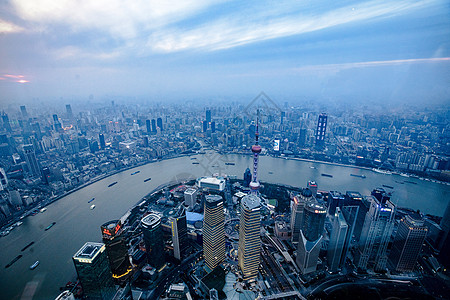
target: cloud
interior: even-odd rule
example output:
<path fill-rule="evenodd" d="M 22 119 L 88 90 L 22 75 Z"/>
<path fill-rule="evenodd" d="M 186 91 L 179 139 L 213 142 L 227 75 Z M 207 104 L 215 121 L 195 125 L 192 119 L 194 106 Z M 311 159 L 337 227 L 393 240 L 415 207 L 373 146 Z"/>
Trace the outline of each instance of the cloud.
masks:
<path fill-rule="evenodd" d="M 12 23 L 0 19 L 0 34 L 3 33 L 14 33 L 19 32 L 24 30 L 23 28 Z"/>

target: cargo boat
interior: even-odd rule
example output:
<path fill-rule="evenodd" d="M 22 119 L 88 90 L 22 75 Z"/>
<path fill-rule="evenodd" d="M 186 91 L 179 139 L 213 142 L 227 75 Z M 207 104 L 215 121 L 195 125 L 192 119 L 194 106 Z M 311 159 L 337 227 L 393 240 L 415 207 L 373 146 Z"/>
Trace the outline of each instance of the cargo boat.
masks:
<path fill-rule="evenodd" d="M 46 231 L 53 227 L 56 223 L 57 222 L 52 222 L 50 225 L 45 228 L 45 232 Z"/>
<path fill-rule="evenodd" d="M 235 163 L 233 162 L 226 162 L 225 165 L 235 165 Z"/>
<path fill-rule="evenodd" d="M 136 171 L 132 173 L 130 174 L 133 175 L 140 173 L 140 171 Z"/>
<path fill-rule="evenodd" d="M 395 187 L 383 184 L 382 186 L 388 188 L 392 189 Z"/>
<path fill-rule="evenodd" d="M 18 260 L 21 258 L 22 258 L 23 255 L 19 255 L 17 256 L 9 263 L 5 266 L 5 268 L 9 268 L 11 266 Z"/>
<path fill-rule="evenodd" d="M 21 249 L 21 252 L 25 251 L 27 249 L 34 244 L 34 241 L 31 242 L 25 246 L 25 247 Z"/>
<path fill-rule="evenodd" d="M 117 181 L 115 182 L 114 182 L 108 185 L 108 187 L 111 187 L 118 183 Z"/>
<path fill-rule="evenodd" d="M 95 197 L 93 198 L 92 199 L 87 202 L 90 203 L 95 200 Z"/>
<path fill-rule="evenodd" d="M 146 182 L 152 179 L 150 178 L 148 178 L 143 181 Z"/>
<path fill-rule="evenodd" d="M 322 173 L 321 176 L 328 177 L 333 177 L 333 175 Z"/>
<path fill-rule="evenodd" d="M 30 268 L 30 270 L 34 270 L 39 264 L 41 262 L 37 261 L 36 262 L 28 268 Z"/>
<path fill-rule="evenodd" d="M 192 164 L 199 164 L 199 162 L 192 162 Z"/>
<path fill-rule="evenodd" d="M 365 175 L 351 174 L 350 175 L 350 176 L 362 178 L 366 178 L 366 176 Z"/>

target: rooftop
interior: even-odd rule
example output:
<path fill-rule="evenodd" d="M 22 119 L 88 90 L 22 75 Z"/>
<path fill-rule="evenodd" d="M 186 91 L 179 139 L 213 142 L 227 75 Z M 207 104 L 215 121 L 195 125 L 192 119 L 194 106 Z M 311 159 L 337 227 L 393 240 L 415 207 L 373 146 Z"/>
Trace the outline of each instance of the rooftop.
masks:
<path fill-rule="evenodd" d="M 105 247 L 103 243 L 90 242 L 86 242 L 82 247 L 73 257 L 75 259 L 81 261 L 87 262 L 93 260 L 98 254 L 99 253 L 103 251 Z"/>
<path fill-rule="evenodd" d="M 158 215 L 154 214 L 149 214 L 142 219 L 142 223 L 143 223 L 148 226 L 152 226 L 156 225 L 156 223 L 160 222 L 161 218 Z"/>
<path fill-rule="evenodd" d="M 250 194 L 246 196 L 241 200 L 242 205 L 247 209 L 252 210 L 259 209 L 261 206 L 260 201 L 261 203 L 261 199 L 257 196 L 252 194 Z"/>

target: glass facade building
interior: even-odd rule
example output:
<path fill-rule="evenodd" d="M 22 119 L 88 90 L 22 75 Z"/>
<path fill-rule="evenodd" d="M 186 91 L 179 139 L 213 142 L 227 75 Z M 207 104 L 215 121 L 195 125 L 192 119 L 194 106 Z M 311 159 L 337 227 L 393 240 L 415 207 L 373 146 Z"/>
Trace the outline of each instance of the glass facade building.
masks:
<path fill-rule="evenodd" d="M 208 271 L 212 271 L 225 260 L 225 236 L 224 219 L 225 221 L 223 199 L 220 195 L 206 195 L 204 205 L 203 239 L 203 249 L 206 267 Z"/>
<path fill-rule="evenodd" d="M 154 214 L 149 214 L 142 219 L 141 222 L 143 230 L 143 234 L 147 255 L 147 259 L 149 264 L 159 270 L 165 263 L 164 247 L 163 234 L 161 227 L 161 219 L 158 215 Z"/>

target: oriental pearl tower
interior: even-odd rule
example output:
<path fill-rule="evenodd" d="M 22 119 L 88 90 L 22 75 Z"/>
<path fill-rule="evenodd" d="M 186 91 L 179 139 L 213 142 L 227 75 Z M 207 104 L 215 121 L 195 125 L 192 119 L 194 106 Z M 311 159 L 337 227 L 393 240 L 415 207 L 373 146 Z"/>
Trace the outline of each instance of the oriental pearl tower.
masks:
<path fill-rule="evenodd" d="M 260 184 L 258 180 L 257 174 L 258 166 L 258 156 L 262 149 L 260 145 L 258 145 L 259 129 L 259 109 L 257 112 L 257 119 L 255 137 L 255 145 L 252 146 L 251 150 L 253 153 L 253 169 L 252 180 L 249 185 L 251 189 L 250 194 L 258 195 L 259 194 L 259 190 Z"/>

